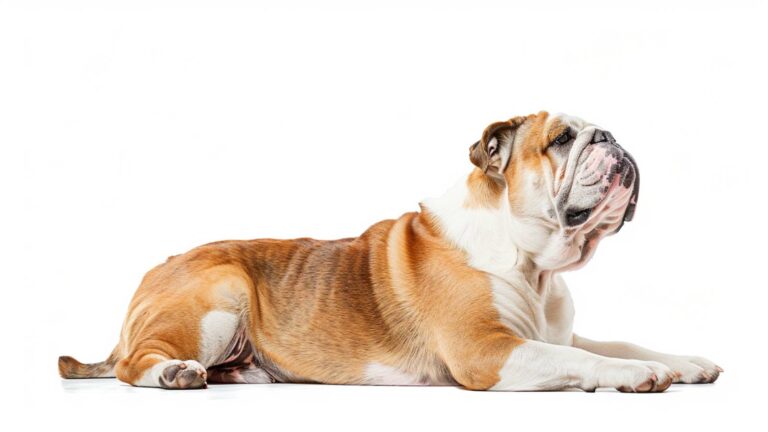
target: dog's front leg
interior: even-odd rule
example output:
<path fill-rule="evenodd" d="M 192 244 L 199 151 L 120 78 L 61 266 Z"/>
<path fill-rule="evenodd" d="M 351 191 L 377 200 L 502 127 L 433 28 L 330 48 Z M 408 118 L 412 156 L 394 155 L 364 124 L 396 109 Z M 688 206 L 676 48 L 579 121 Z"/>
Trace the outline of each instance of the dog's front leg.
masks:
<path fill-rule="evenodd" d="M 671 385 L 674 375 L 668 367 L 658 362 L 612 358 L 599 355 L 577 348 L 527 340 L 512 350 L 504 365 L 499 372 L 500 379 L 490 390 L 559 390 L 569 388 L 578 388 L 589 391 L 604 387 L 613 388 L 626 392 L 662 392 Z"/>
<path fill-rule="evenodd" d="M 708 359 L 694 356 L 682 356 L 660 353 L 632 344 L 624 342 L 600 342 L 587 339 L 573 334 L 573 346 L 597 354 L 604 356 L 623 359 L 633 359 L 659 362 L 670 368 L 676 374 L 675 382 L 690 383 L 710 383 L 715 381 L 723 370 Z"/>

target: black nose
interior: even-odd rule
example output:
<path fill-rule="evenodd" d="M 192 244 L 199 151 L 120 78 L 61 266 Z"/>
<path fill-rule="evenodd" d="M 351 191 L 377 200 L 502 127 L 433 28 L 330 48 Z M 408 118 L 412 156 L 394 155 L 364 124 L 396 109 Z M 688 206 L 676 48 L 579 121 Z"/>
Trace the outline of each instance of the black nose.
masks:
<path fill-rule="evenodd" d="M 592 143 L 594 144 L 604 142 L 614 143 L 615 139 L 609 131 L 600 130 L 596 130 L 593 136 Z"/>

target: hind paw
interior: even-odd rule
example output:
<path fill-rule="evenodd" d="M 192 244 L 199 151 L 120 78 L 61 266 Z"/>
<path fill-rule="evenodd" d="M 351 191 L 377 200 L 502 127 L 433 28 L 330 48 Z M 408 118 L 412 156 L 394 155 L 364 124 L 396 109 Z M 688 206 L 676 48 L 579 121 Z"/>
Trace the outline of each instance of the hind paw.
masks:
<path fill-rule="evenodd" d="M 206 369 L 201 364 L 194 360 L 188 360 L 184 361 L 176 360 L 171 360 L 163 369 L 159 377 L 160 386 L 167 389 L 194 389 L 207 388 L 207 376 Z"/>

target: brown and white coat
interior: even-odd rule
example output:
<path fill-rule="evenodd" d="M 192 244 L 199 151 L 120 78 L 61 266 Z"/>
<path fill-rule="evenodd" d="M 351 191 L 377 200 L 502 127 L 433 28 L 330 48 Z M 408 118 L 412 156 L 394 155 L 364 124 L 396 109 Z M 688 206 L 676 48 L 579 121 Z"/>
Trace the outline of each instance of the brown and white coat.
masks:
<path fill-rule="evenodd" d="M 573 305 L 560 273 L 586 264 L 600 239 L 617 231 L 634 210 L 639 182 L 636 164 L 607 132 L 574 117 L 542 113 L 491 124 L 469 152 L 475 169 L 442 197 L 424 200 L 419 211 L 376 223 L 359 237 L 330 241 L 312 239 L 227 241 L 208 244 L 171 258 L 148 272 L 131 302 L 117 346 L 106 361 L 88 365 L 66 356 L 59 359 L 59 371 L 64 378 L 111 377 L 138 386 L 197 389 L 211 383 L 309 382 L 343 384 L 412 385 L 460 385 L 470 389 L 519 390 L 614 387 L 626 391 L 663 391 L 673 382 L 714 382 L 721 369 L 705 358 L 665 355 L 624 343 L 598 343 L 572 334 Z"/>

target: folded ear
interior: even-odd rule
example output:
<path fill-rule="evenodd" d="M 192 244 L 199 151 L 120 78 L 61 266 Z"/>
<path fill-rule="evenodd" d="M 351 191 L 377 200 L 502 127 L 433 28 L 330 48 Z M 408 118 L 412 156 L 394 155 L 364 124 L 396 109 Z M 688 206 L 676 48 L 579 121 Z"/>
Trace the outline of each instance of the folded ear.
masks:
<path fill-rule="evenodd" d="M 503 122 L 497 122 L 490 125 L 485 129 L 480 140 L 470 147 L 470 161 L 496 182 L 503 185 L 505 182 L 503 173 L 509 161 L 516 132 L 519 126 L 525 121 L 525 117 L 515 117 L 511 119 Z"/>

